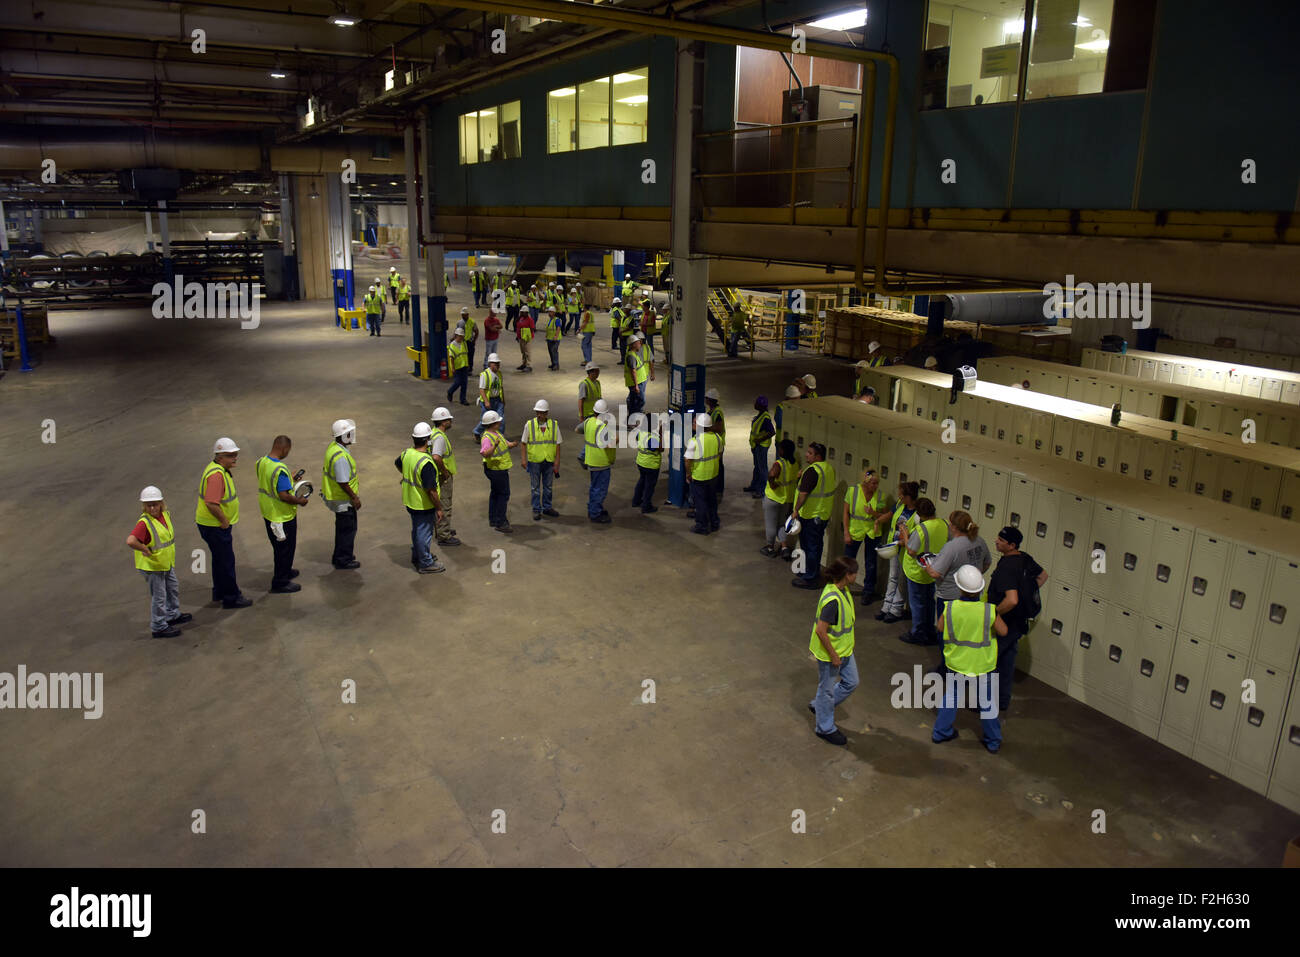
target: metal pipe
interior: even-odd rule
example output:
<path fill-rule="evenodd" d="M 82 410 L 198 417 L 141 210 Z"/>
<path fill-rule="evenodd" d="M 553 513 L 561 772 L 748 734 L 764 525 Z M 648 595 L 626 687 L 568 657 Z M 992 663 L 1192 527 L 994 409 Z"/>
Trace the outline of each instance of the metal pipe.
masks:
<path fill-rule="evenodd" d="M 864 288 L 863 276 L 866 244 L 866 227 L 868 212 L 871 152 L 873 148 L 877 72 L 875 62 L 863 64 L 866 77 L 864 87 L 862 108 L 859 112 L 861 120 L 858 132 L 859 140 L 858 175 L 857 185 L 858 189 L 857 208 L 860 215 L 856 238 L 856 254 L 854 284 L 860 290 Z M 884 267 L 883 260 L 877 262 L 875 271 L 878 278 Z M 869 115 L 866 108 L 870 104 Z M 890 120 L 893 115 L 891 106 Z"/>
<path fill-rule="evenodd" d="M 1014 184 L 1014 177 L 1022 108 L 1025 99 L 1034 14 L 1035 0 L 1026 0 L 1024 24 L 1021 37 L 1021 48 L 1017 76 L 1017 92 L 1008 166 L 1008 178 L 1005 207 L 1011 210 Z"/>
<path fill-rule="evenodd" d="M 618 29 L 634 33 L 667 35 L 699 41 L 721 43 L 783 52 L 790 48 L 790 37 L 758 31 L 645 14 L 606 4 L 593 5 L 555 0 L 458 0 L 457 6 L 465 9 L 530 16 Z M 898 92 L 899 61 L 893 55 L 814 40 L 805 40 L 805 52 L 810 56 L 865 64 L 885 63 L 890 72 L 878 232 L 876 272 L 877 289 L 883 289 L 884 262 L 889 206 L 889 194 Z M 866 207 L 863 203 L 855 276 L 861 288 L 865 257 Z M 860 166 L 869 164 L 865 150 L 858 160 Z M 427 5 L 438 6 L 433 0 L 417 0 Z M 863 175 L 860 195 L 868 178 Z M 869 127 L 864 123 L 864 138 Z"/>

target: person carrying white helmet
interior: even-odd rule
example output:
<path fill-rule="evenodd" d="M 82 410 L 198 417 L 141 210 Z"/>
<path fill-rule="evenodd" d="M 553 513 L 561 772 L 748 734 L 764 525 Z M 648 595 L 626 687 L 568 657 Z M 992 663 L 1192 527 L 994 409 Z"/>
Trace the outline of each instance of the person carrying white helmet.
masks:
<path fill-rule="evenodd" d="M 297 524 L 297 508 L 309 504 L 309 498 L 295 489 L 295 483 L 301 476 L 301 471 L 292 478 L 284 460 L 291 451 L 292 443 L 288 436 L 282 434 L 275 437 L 270 452 L 256 461 L 255 470 L 258 481 L 258 504 L 273 552 L 273 570 L 270 591 L 278 594 L 295 593 L 301 590 L 301 585 L 292 580 L 300 573 L 292 567 L 296 550 Z"/>
<path fill-rule="evenodd" d="M 213 577 L 212 600 L 222 602 L 223 607 L 229 609 L 243 608 L 253 604 L 240 591 L 236 578 L 232 528 L 239 520 L 239 500 L 232 471 L 236 467 L 239 448 L 229 437 L 222 437 L 214 444 L 212 461 L 206 466 L 201 478 L 195 520 L 201 536 L 209 548 Z"/>
<path fill-rule="evenodd" d="M 443 516 L 436 521 L 435 531 L 438 544 L 444 546 L 458 546 L 462 544 L 451 524 L 454 501 L 454 481 L 457 469 L 454 453 L 449 435 L 454 418 L 446 407 L 437 407 L 431 415 L 432 431 L 428 450 L 438 471 L 439 493 Z"/>
<path fill-rule="evenodd" d="M 141 571 L 147 582 L 151 598 L 151 633 L 154 638 L 168 638 L 180 636 L 181 631 L 177 626 L 192 620 L 192 614 L 180 612 L 178 579 L 175 570 L 175 528 L 160 489 L 154 486 L 146 486 L 140 493 L 142 514 L 126 540 L 127 546 L 133 550 L 136 568 Z"/>
<path fill-rule="evenodd" d="M 361 506 L 357 463 L 350 449 L 356 438 L 356 423 L 350 419 L 338 419 L 331 426 L 332 441 L 327 445 L 322 473 L 322 497 L 327 508 L 335 514 L 334 548 L 331 560 L 335 568 L 349 570 L 361 567 L 353 552 L 358 523 L 357 514 Z"/>
<path fill-rule="evenodd" d="M 426 422 L 419 422 L 412 428 L 412 446 L 406 449 L 393 461 L 401 476 L 401 497 L 411 520 L 411 562 L 418 574 L 433 574 L 443 572 L 446 568 L 430 550 L 435 524 L 443 517 L 439 485 L 438 470 L 428 450 L 433 428 Z"/>
<path fill-rule="evenodd" d="M 603 505 L 609 490 L 612 467 L 615 461 L 617 440 L 608 420 L 610 416 L 607 403 L 604 399 L 597 399 L 592 408 L 593 413 L 584 424 L 584 445 L 583 464 L 590 476 L 588 508 L 588 519 L 593 523 L 606 524 L 611 523 L 611 517 Z"/>
<path fill-rule="evenodd" d="M 539 399 L 534 406 L 535 416 L 526 423 L 520 441 L 522 447 L 521 466 L 528 472 L 530 479 L 531 502 L 534 521 L 539 521 L 543 515 L 557 518 L 559 514 L 552 506 L 553 480 L 560 475 L 559 446 L 563 441 L 556 421 L 550 417 L 549 403 L 544 399 Z"/>

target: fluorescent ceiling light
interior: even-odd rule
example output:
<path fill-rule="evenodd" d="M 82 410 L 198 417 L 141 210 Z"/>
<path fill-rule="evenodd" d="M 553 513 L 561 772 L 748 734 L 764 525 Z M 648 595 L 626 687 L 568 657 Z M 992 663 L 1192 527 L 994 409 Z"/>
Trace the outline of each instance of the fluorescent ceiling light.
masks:
<path fill-rule="evenodd" d="M 1091 26 L 1091 21 L 1085 16 L 1079 15 L 1073 24 L 1080 27 Z"/>
<path fill-rule="evenodd" d="M 269 74 L 270 78 L 280 79 L 284 79 L 287 77 L 287 73 L 286 73 L 281 70 L 272 70 Z"/>
<path fill-rule="evenodd" d="M 351 16 L 346 14 L 337 14 L 330 17 L 330 22 L 335 25 L 341 27 L 352 27 L 356 25 L 360 22 L 360 18 Z"/>
<path fill-rule="evenodd" d="M 552 97 L 563 97 L 575 95 L 576 91 L 576 88 L 565 88 L 551 91 L 549 95 Z"/>
<path fill-rule="evenodd" d="M 480 117 L 484 117 L 491 116 L 495 115 L 495 110 L 479 110 L 476 115 Z"/>
<path fill-rule="evenodd" d="M 1108 38 L 1103 38 L 1094 40 L 1081 44 L 1076 44 L 1076 48 L 1093 52 L 1098 52 L 1107 51 L 1109 44 Z"/>
<path fill-rule="evenodd" d="M 613 82 L 617 84 L 636 81 L 645 79 L 646 78 L 637 74 L 625 73 L 621 73 L 614 75 Z"/>
<path fill-rule="evenodd" d="M 648 95 L 644 94 L 640 94 L 618 99 L 616 102 L 626 104 L 643 104 L 648 102 Z"/>
<path fill-rule="evenodd" d="M 825 17 L 811 22 L 807 25 L 818 28 L 835 31 L 844 31 L 865 25 L 867 18 L 867 12 L 865 8 L 850 11 Z"/>

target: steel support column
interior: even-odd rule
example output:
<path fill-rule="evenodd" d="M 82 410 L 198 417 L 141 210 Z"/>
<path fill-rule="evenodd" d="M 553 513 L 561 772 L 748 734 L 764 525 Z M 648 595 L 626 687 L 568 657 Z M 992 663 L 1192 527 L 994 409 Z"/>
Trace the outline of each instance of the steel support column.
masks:
<path fill-rule="evenodd" d="M 352 309 L 354 300 L 354 277 L 351 244 L 351 212 L 349 191 L 338 173 L 328 173 L 324 175 L 330 265 L 336 326 L 338 322 L 337 308 Z"/>

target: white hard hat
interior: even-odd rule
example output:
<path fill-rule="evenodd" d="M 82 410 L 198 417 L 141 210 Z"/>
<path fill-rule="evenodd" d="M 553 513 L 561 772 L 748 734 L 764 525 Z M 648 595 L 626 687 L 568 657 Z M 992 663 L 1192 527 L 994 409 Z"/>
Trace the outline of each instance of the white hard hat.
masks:
<path fill-rule="evenodd" d="M 556 307 L 551 306 L 553 307 L 548 307 L 548 312 L 552 313 L 556 313 Z"/>
<path fill-rule="evenodd" d="M 792 385 L 786 388 L 786 398 L 798 398 L 800 394 L 799 390 L 794 386 Z"/>
<path fill-rule="evenodd" d="M 961 591 L 968 594 L 979 594 L 984 589 L 984 582 L 983 575 L 977 567 L 967 564 L 958 569 L 954 576 L 956 584 Z"/>
<path fill-rule="evenodd" d="M 877 341 L 871 341 L 868 346 L 868 352 L 873 353 L 880 348 L 880 343 Z"/>
<path fill-rule="evenodd" d="M 855 368 L 863 368 L 870 367 L 869 361 L 864 359 L 865 360 L 860 360 L 855 364 Z"/>
<path fill-rule="evenodd" d="M 934 356 L 930 356 L 925 359 L 924 366 L 926 368 L 932 368 L 937 367 L 937 361 Z"/>
<path fill-rule="evenodd" d="M 542 412 L 549 413 L 549 404 L 547 400 L 543 399 L 539 399 L 535 404 L 534 409 L 535 412 Z"/>
<path fill-rule="evenodd" d="M 518 285 L 518 281 L 513 279 L 511 281 L 511 285 Z"/>
<path fill-rule="evenodd" d="M 696 422 L 697 429 L 706 429 L 712 426 L 712 417 L 706 412 L 697 413 Z"/>
<path fill-rule="evenodd" d="M 593 362 L 588 362 L 585 367 L 585 371 L 599 371 L 599 366 Z"/>
<path fill-rule="evenodd" d="M 556 283 L 552 281 L 549 285 L 549 288 L 553 288 L 556 287 Z"/>
<path fill-rule="evenodd" d="M 715 400 L 713 401 L 718 401 L 720 398 L 718 391 L 715 389 L 709 388 L 705 393 L 705 398 Z"/>
<path fill-rule="evenodd" d="M 450 420 L 454 418 L 448 409 L 444 407 L 437 407 L 433 412 L 431 421 L 436 422 Z"/>
<path fill-rule="evenodd" d="M 496 353 L 491 353 L 486 360 L 489 364 L 494 363 L 500 363 L 500 356 Z"/>
<path fill-rule="evenodd" d="M 613 297 L 611 305 L 621 304 L 622 300 L 618 297 Z"/>
<path fill-rule="evenodd" d="M 163 493 L 156 487 L 151 485 L 143 488 L 140 494 L 140 502 L 146 502 L 163 501 Z"/>
<path fill-rule="evenodd" d="M 801 529 L 801 524 L 798 518 L 792 514 L 785 523 L 784 527 L 784 531 L 787 536 L 795 535 L 799 533 Z"/>
<path fill-rule="evenodd" d="M 390 272 L 396 272 L 396 268 L 395 266 L 391 266 L 390 268 Z"/>
<path fill-rule="evenodd" d="M 495 411 L 490 410 L 485 412 L 482 418 L 482 424 L 487 425 L 495 424 L 501 422 L 502 420 L 501 416 Z"/>
<path fill-rule="evenodd" d="M 213 454 L 226 453 L 235 453 L 240 451 L 239 447 L 229 437 L 222 437 L 217 440 L 213 448 Z"/>
<path fill-rule="evenodd" d="M 608 410 L 608 405 L 604 399 L 597 399 L 593 406 L 593 412 L 597 414 L 605 414 Z"/>
<path fill-rule="evenodd" d="M 462 307 L 460 314 L 464 316 L 469 314 L 470 310 L 466 307 Z"/>
<path fill-rule="evenodd" d="M 556 287 L 558 290 L 562 290 L 565 288 L 563 284 L 562 283 L 558 283 Z"/>
<path fill-rule="evenodd" d="M 425 422 L 420 422 L 415 425 L 412 431 L 412 438 L 428 438 L 432 433 L 432 429 L 429 423 Z"/>
<path fill-rule="evenodd" d="M 354 423 L 350 420 L 346 419 L 334 420 L 331 429 L 331 434 L 334 438 L 343 436 L 354 427 Z"/>
<path fill-rule="evenodd" d="M 454 330 L 453 335 L 459 335 L 463 336 L 465 333 L 465 326 L 463 322 L 458 322 Z"/>
<path fill-rule="evenodd" d="M 811 389 L 816 388 L 816 379 L 814 375 L 810 374 L 807 374 L 802 377 L 802 381 Z"/>

